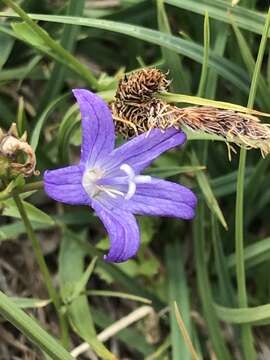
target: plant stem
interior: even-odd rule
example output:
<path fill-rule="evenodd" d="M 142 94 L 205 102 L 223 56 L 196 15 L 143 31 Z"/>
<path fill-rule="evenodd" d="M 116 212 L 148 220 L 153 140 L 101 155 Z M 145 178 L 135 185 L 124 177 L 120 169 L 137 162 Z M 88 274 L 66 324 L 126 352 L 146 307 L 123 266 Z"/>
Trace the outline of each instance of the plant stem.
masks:
<path fill-rule="evenodd" d="M 238 292 L 238 301 L 239 307 L 247 307 L 248 305 L 246 289 L 244 256 L 244 212 L 244 185 L 245 175 L 246 153 L 246 149 L 241 149 L 239 163 L 237 182 L 236 207 L 235 222 L 236 229 L 235 234 L 236 267 L 236 271 Z M 270 9 L 269 7 L 268 15 L 266 19 L 265 25 L 255 66 L 252 79 L 249 96 L 247 107 L 252 109 L 254 104 L 260 71 L 267 39 L 270 25 Z M 250 359 L 255 360 L 256 356 L 251 329 L 251 327 L 247 325 L 242 325 L 242 342 L 245 359 Z"/>
<path fill-rule="evenodd" d="M 210 40 L 209 20 L 208 12 L 206 10 L 205 14 L 204 23 L 204 51 L 202 68 L 200 80 L 199 84 L 198 95 L 196 96 L 200 97 L 203 96 L 204 92 L 205 92 L 206 84 L 208 69 L 209 54 Z"/>
<path fill-rule="evenodd" d="M 36 190 L 40 190 L 43 189 L 44 185 L 44 182 L 42 181 L 35 181 L 37 182 L 30 183 L 21 188 L 17 188 L 1 197 L 1 201 L 4 201 L 12 197 L 14 197 L 14 195 L 18 195 L 19 194 Z"/>
<path fill-rule="evenodd" d="M 14 194 L 13 198 L 16 204 L 22 220 L 26 229 L 28 236 L 31 241 L 34 252 L 41 272 L 48 291 L 50 297 L 54 305 L 58 315 L 61 332 L 61 337 L 62 343 L 66 348 L 68 344 L 68 332 L 66 320 L 64 315 L 61 310 L 61 301 L 59 296 L 52 283 L 51 277 L 46 263 L 43 254 L 40 244 L 34 232 L 30 222 L 23 204 L 19 196 Z"/>

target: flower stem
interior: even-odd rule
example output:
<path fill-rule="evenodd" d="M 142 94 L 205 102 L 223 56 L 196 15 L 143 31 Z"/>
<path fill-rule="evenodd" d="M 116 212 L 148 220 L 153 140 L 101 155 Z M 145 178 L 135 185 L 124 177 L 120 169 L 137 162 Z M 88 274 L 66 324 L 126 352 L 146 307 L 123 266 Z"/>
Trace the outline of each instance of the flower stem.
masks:
<path fill-rule="evenodd" d="M 26 229 L 28 236 L 31 241 L 34 252 L 41 272 L 48 291 L 50 297 L 54 305 L 58 315 L 61 332 L 61 337 L 62 343 L 66 348 L 68 345 L 68 332 L 66 320 L 65 316 L 61 310 L 61 301 L 59 296 L 52 283 L 51 277 L 46 263 L 43 254 L 40 244 L 34 232 L 28 217 L 24 206 L 19 196 L 16 193 L 13 197 L 16 204 L 22 220 Z"/>
<path fill-rule="evenodd" d="M 42 181 L 37 181 L 25 185 L 21 188 L 17 188 L 1 196 L 1 201 L 4 201 L 14 197 L 14 195 L 18 195 L 19 194 L 36 190 L 40 190 L 43 189 L 44 185 L 44 182 Z"/>

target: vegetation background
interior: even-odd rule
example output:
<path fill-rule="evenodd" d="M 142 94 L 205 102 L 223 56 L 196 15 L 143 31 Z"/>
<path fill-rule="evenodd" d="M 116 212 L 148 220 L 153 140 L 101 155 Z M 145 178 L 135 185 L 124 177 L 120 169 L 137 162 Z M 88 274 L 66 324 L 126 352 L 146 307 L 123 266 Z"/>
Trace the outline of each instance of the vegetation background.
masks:
<path fill-rule="evenodd" d="M 1 0 L 0 5 L 0 127 L 6 131 L 15 120 L 20 134 L 27 131 L 29 141 L 36 153 L 40 178 L 17 179 L 7 188 L 1 182 L 0 203 L 1 208 L 0 229 L 0 359 L 98 359 L 169 359 L 178 360 L 201 359 L 270 359 L 270 305 L 269 300 L 270 224 L 269 156 L 263 160 L 259 151 L 238 150 L 230 162 L 225 143 L 206 140 L 203 135 L 191 138 L 182 150 L 172 151 L 161 156 L 149 170 L 151 174 L 187 185 L 199 196 L 199 204 L 196 218 L 193 222 L 141 217 L 142 245 L 136 258 L 120 265 L 108 264 L 102 260 L 102 254 L 109 246 L 103 226 L 88 208 L 64 206 L 49 199 L 41 188 L 43 171 L 78 161 L 81 138 L 80 117 L 70 90 L 75 87 L 83 87 L 98 92 L 107 102 L 113 98 L 118 81 L 124 73 L 146 66 L 161 68 L 172 79 L 171 88 L 180 106 L 186 106 L 190 99 L 185 95 L 197 95 L 209 100 L 226 101 L 270 112 L 270 69 L 268 1 L 244 0 L 235 1 L 215 0 L 54 0 Z M 192 102 L 199 104 L 198 98 L 193 97 Z"/>

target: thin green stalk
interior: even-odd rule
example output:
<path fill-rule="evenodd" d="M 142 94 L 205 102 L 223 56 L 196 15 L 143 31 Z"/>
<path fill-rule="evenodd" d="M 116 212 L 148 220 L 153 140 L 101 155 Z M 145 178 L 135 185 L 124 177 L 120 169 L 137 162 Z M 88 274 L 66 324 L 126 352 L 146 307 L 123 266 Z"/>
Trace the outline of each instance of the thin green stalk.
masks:
<path fill-rule="evenodd" d="M 245 279 L 244 253 L 243 228 L 243 221 L 244 213 L 243 215 L 244 197 L 244 187 L 245 173 L 246 153 L 246 149 L 241 149 L 239 161 L 239 164 L 237 180 L 236 208 L 235 221 L 236 226 L 235 235 L 235 248 L 237 260 L 236 265 L 236 271 L 238 290 L 238 301 L 239 307 L 247 307 L 247 299 Z"/>
<path fill-rule="evenodd" d="M 235 222 L 235 245 L 237 262 L 236 263 L 236 271 L 238 291 L 238 301 L 239 307 L 247 307 L 248 305 L 246 289 L 244 257 L 244 227 L 243 229 L 244 221 L 244 184 L 245 174 L 246 154 L 246 150 L 241 149 L 239 163 L 237 182 L 236 207 Z M 254 104 L 259 77 L 261 67 L 269 30 L 270 22 L 270 7 L 266 20 L 258 54 L 252 79 L 247 107 L 252 108 Z M 242 327 L 242 342 L 245 359 L 256 360 L 256 355 L 250 326 L 246 325 Z"/>
<path fill-rule="evenodd" d="M 207 10 L 205 13 L 204 26 L 204 51 L 202 68 L 199 86 L 198 93 L 199 97 L 203 96 L 204 91 L 205 91 L 207 76 L 208 67 L 209 53 L 210 39 L 209 22 L 209 18 Z"/>
<path fill-rule="evenodd" d="M 0 200 L 3 201 L 7 200 L 15 195 L 21 194 L 22 193 L 34 191 L 43 189 L 44 185 L 44 182 L 42 181 L 38 181 L 31 183 L 27 184 L 21 188 L 17 188 L 10 192 L 9 192 L 3 196 L 2 195 Z"/>
<path fill-rule="evenodd" d="M 52 283 L 51 277 L 46 263 L 44 258 L 40 244 L 34 232 L 30 222 L 23 204 L 19 196 L 15 194 L 13 197 L 16 204 L 22 220 L 24 224 L 28 236 L 31 241 L 34 252 L 41 272 L 48 291 L 50 297 L 54 305 L 58 315 L 61 331 L 61 337 L 63 345 L 66 347 L 68 346 L 68 332 L 66 320 L 64 315 L 61 310 L 61 303 L 60 298 L 54 287 Z"/>
<path fill-rule="evenodd" d="M 39 25 L 35 23 L 21 7 L 16 4 L 11 0 L 3 0 L 4 3 L 12 8 L 21 18 L 23 20 L 32 28 L 44 42 L 44 43 L 60 56 L 62 57 L 70 64 L 74 71 L 85 78 L 93 89 L 97 89 L 97 81 L 95 77 L 91 73 L 89 69 L 83 64 L 79 61 L 70 53 L 61 46 L 61 45 L 51 38 L 49 34 L 42 29 Z"/>

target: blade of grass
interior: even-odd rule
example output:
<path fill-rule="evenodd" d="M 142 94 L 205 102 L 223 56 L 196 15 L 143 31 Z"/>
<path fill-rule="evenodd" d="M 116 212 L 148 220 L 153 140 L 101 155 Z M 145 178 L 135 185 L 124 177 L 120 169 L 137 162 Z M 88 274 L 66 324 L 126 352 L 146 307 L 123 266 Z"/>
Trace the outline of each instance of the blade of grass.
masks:
<path fill-rule="evenodd" d="M 77 281 L 77 282 L 74 287 L 73 291 L 70 298 L 69 297 L 69 302 L 71 302 L 76 298 L 82 293 L 83 293 L 86 286 L 92 274 L 95 267 L 96 261 L 97 261 L 97 257 L 94 257 L 81 277 L 81 279 Z"/>
<path fill-rule="evenodd" d="M 51 226 L 55 224 L 54 220 L 46 213 L 33 205 L 32 204 L 25 201 L 21 200 L 22 205 L 26 211 L 28 217 L 30 221 L 46 224 Z M 3 201 L 4 206 L 5 206 L 3 211 L 2 214 L 4 216 L 9 216 L 21 219 L 21 214 L 15 201 L 14 199 L 15 198 Z M 11 195 L 14 196 L 19 196 L 17 195 Z"/>
<path fill-rule="evenodd" d="M 13 297 L 9 299 L 19 308 L 22 309 L 41 308 L 45 307 L 46 306 L 51 303 L 51 300 L 45 299 L 26 298 L 20 297 Z"/>
<path fill-rule="evenodd" d="M 202 67 L 201 74 L 198 91 L 198 97 L 201 97 L 204 93 L 205 92 L 207 76 L 208 69 L 209 53 L 210 39 L 209 20 L 208 13 L 206 10 L 204 20 L 204 50 Z"/>
<path fill-rule="evenodd" d="M 229 33 L 227 25 L 223 26 L 222 26 L 218 23 L 214 29 L 214 32 L 216 29 L 217 33 L 213 50 L 213 53 L 219 56 L 224 56 L 224 54 Z M 215 99 L 217 87 L 219 75 L 211 68 L 209 68 L 208 73 L 206 87 L 204 94 L 207 99 Z"/>
<path fill-rule="evenodd" d="M 238 26 L 246 30 L 251 31 L 258 34 L 261 34 L 264 26 L 266 16 L 262 13 L 239 6 L 231 6 L 231 1 L 213 0 L 194 1 L 184 0 L 165 0 L 166 3 L 180 8 L 194 12 L 201 15 L 204 15 L 206 10 L 208 11 L 210 17 L 223 22 L 230 23 L 230 18 L 228 14 L 229 13 L 233 15 Z"/>
<path fill-rule="evenodd" d="M 121 292 L 114 291 L 98 290 L 90 290 L 85 293 L 88 295 L 98 296 L 111 297 L 122 298 L 128 300 L 140 302 L 150 305 L 152 303 L 151 300 L 135 295 Z"/>
<path fill-rule="evenodd" d="M 217 273 L 219 281 L 220 293 L 220 297 L 222 300 L 222 304 L 229 306 L 235 305 L 235 299 L 233 290 L 230 279 L 230 275 L 228 269 L 227 263 L 224 254 L 221 240 L 220 235 L 218 229 L 218 225 L 215 219 L 212 214 L 211 220 L 212 240 L 214 253 L 216 273 Z"/>
<path fill-rule="evenodd" d="M 176 318 L 175 319 L 174 303 L 177 303 L 181 309 L 184 319 L 186 330 L 190 335 L 191 329 L 190 310 L 188 289 L 184 267 L 184 260 L 182 255 L 183 251 L 177 238 L 174 242 L 167 245 L 165 251 L 166 266 L 167 272 L 168 289 L 170 312 L 170 326 L 171 332 L 172 354 L 172 360 L 179 360 L 183 359 L 187 360 L 191 359 L 191 356 L 183 335 L 179 333 L 179 330 Z"/>
<path fill-rule="evenodd" d="M 189 87 L 188 82 L 184 68 L 182 64 L 182 61 L 178 54 L 174 51 L 172 51 L 164 47 L 160 47 L 166 64 L 170 72 L 170 75 L 174 82 L 170 86 L 171 90 L 175 90 L 177 92 L 184 92 L 184 93 L 189 91 Z M 157 0 L 157 11 L 159 30 L 164 33 L 171 34 L 170 24 L 167 16 L 164 4 L 164 0 Z"/>
<path fill-rule="evenodd" d="M 22 220 L 24 224 L 27 234 L 32 244 L 36 259 L 48 292 L 51 299 L 55 307 L 59 320 L 61 331 L 61 336 L 63 345 L 67 347 L 68 341 L 68 334 L 65 317 L 61 310 L 61 304 L 59 296 L 53 285 L 49 270 L 45 261 L 40 244 L 35 234 L 31 224 L 29 220 L 27 212 L 22 201 L 18 195 L 14 195 L 14 200 L 16 204 Z"/>
<path fill-rule="evenodd" d="M 167 337 L 163 343 L 159 346 L 155 352 L 145 358 L 145 360 L 152 360 L 161 359 L 161 357 L 165 351 L 167 351 L 171 345 L 171 341 L 170 337 Z"/>
<path fill-rule="evenodd" d="M 233 17 L 231 22 L 242 57 L 244 63 L 250 75 L 252 76 L 254 70 L 255 64 L 252 53 L 245 38 L 240 31 L 235 23 Z M 269 103 L 270 92 L 266 82 L 261 74 L 259 74 L 258 85 L 258 93 L 259 93 L 262 100 L 262 104 L 264 108 L 268 111 L 269 111 L 270 108 Z"/>
<path fill-rule="evenodd" d="M 8 59 L 11 52 L 13 48 L 14 42 L 15 40 L 9 36 L 1 32 L 0 37 L 1 50 L 0 55 L 0 71 Z"/>
<path fill-rule="evenodd" d="M 78 110 L 78 105 L 75 103 L 68 109 L 61 122 L 57 135 L 58 156 L 61 163 L 68 163 L 69 157 L 68 147 L 69 145 L 69 141 L 75 128 L 80 125 L 81 115 Z"/>
<path fill-rule="evenodd" d="M 67 313 L 70 321 L 75 330 L 94 350 L 102 359 L 111 360 L 116 360 L 115 356 L 106 349 L 106 348 L 97 338 L 92 316 L 87 298 L 84 294 L 79 295 L 77 290 L 84 290 L 83 286 L 85 283 L 86 278 L 91 272 L 94 262 L 90 264 L 91 266 L 85 274 L 83 273 L 85 252 L 70 236 L 70 231 L 64 230 L 61 243 L 59 262 L 59 272 L 60 276 L 61 292 L 63 300 L 66 304 L 67 308 Z M 78 282 L 81 282 L 79 288 L 77 287 Z M 72 295 L 78 295 L 75 299 Z"/>
<path fill-rule="evenodd" d="M 174 302 L 175 314 L 179 328 L 185 341 L 185 343 L 192 357 L 192 360 L 199 360 L 199 357 L 196 352 L 191 340 L 180 312 L 176 302 Z"/>
<path fill-rule="evenodd" d="M 147 174 L 161 178 L 166 178 L 180 174 L 193 173 L 207 169 L 203 166 L 173 166 L 171 167 L 155 167 L 147 169 L 144 173 Z"/>
<path fill-rule="evenodd" d="M 205 217 L 204 212 L 204 205 L 200 202 L 197 209 L 197 214 L 194 223 L 194 243 L 195 259 L 197 279 L 198 286 L 200 299 L 203 307 L 204 316 L 207 323 L 207 327 L 209 332 L 210 337 L 217 359 L 227 360 L 232 359 L 225 344 L 224 338 L 221 332 L 217 317 L 214 310 L 211 287 L 208 276 L 207 267 L 205 256 L 205 234 L 204 221 Z"/>
<path fill-rule="evenodd" d="M 2 292 L 0 290 L 0 314 L 11 323 L 18 329 L 32 342 L 39 348 L 45 351 L 52 359 L 57 360 L 70 360 L 74 359 L 55 339 L 44 330 L 41 327 L 36 321 L 21 310 Z"/>
<path fill-rule="evenodd" d="M 83 77 L 88 83 L 91 87 L 96 88 L 97 84 L 96 78 L 91 74 L 90 70 L 73 56 L 70 52 L 65 50 L 60 44 L 51 38 L 49 34 L 45 31 L 29 17 L 27 13 L 18 5 L 12 0 L 3 0 L 3 2 L 14 10 L 14 12 L 18 14 L 34 32 L 38 37 L 40 37 L 49 48 L 56 53 L 61 57 L 62 57 L 72 66 L 73 70 Z"/>
<path fill-rule="evenodd" d="M 256 325 L 265 324 L 270 324 L 270 304 L 255 307 L 243 308 L 231 308 L 220 306 L 222 305 L 215 304 L 214 307 L 218 317 L 222 320 L 230 323 L 239 324 L 252 324 Z M 249 359 L 250 357 L 245 358 Z"/>
<path fill-rule="evenodd" d="M 56 63 L 51 73 L 50 78 L 45 88 L 41 101 L 39 105 L 39 113 L 52 101 L 57 97 L 62 87 L 65 80 L 66 73 L 66 69 L 61 63 Z M 66 49 L 69 53 L 73 53 L 76 43 L 76 39 L 78 35 L 80 28 L 77 26 L 71 26 L 65 25 L 63 31 L 61 38 L 60 43 L 64 49 Z M 83 15 L 83 11 L 85 6 L 85 0 L 69 0 L 69 5 L 68 3 L 66 15 L 70 15 L 79 16 Z"/>
<path fill-rule="evenodd" d="M 270 258 L 270 239 L 269 237 L 262 240 L 258 241 L 257 241 L 253 244 L 249 245 L 245 247 L 244 252 L 245 269 L 247 270 L 252 268 L 263 263 L 264 262 L 269 260 Z M 235 268 L 237 259 L 234 253 L 227 257 L 227 266 L 229 270 L 233 270 Z"/>
<path fill-rule="evenodd" d="M 42 128 L 44 125 L 49 116 L 55 108 L 57 106 L 71 94 L 65 94 L 58 97 L 49 103 L 50 104 L 46 107 L 37 120 L 33 131 L 31 137 L 30 144 L 33 150 L 36 151 L 39 141 Z"/>
<path fill-rule="evenodd" d="M 265 158 L 267 159 L 261 159 L 256 165 L 247 181 L 247 184 L 245 190 L 248 195 L 248 196 L 245 201 L 246 215 L 245 222 L 246 226 L 249 222 L 251 218 L 252 213 L 253 205 L 260 191 L 263 187 L 265 181 L 268 176 L 268 172 L 270 163 L 270 157 Z M 255 215 L 254 212 L 253 215 Z"/>
<path fill-rule="evenodd" d="M 241 149 L 240 154 L 238 173 L 235 215 L 235 249 L 237 261 L 236 265 L 236 269 L 238 293 L 238 301 L 239 307 L 247 307 L 248 303 L 247 298 L 245 276 L 244 251 L 244 186 L 245 174 L 246 154 L 246 150 Z M 269 9 L 264 28 L 253 74 L 252 79 L 247 107 L 252 108 L 254 104 L 262 62 L 268 36 L 270 24 L 270 7 Z M 249 359 L 256 359 L 256 355 L 250 326 L 242 326 L 242 341 L 244 356 Z"/>
<path fill-rule="evenodd" d="M 161 46 L 165 47 L 171 50 L 188 57 L 199 63 L 203 63 L 203 47 L 190 40 L 185 40 L 169 34 L 162 33 L 158 31 L 139 26 L 107 20 L 103 20 L 88 18 L 66 16 L 29 14 L 28 17 L 34 20 L 48 21 L 67 24 L 98 28 L 101 29 L 121 33 L 130 36 Z M 249 79 L 245 72 L 238 66 L 220 56 L 213 54 L 210 50 L 209 55 L 209 67 L 211 67 L 223 77 L 231 82 L 246 93 L 248 93 L 248 89 Z M 0 13 L 0 16 L 11 17 L 17 17 L 14 14 Z M 4 0 L 8 2 L 12 0 Z"/>
<path fill-rule="evenodd" d="M 228 229 L 228 227 L 225 219 L 217 201 L 214 195 L 208 179 L 206 175 L 201 171 L 196 173 L 195 173 L 198 183 L 203 194 L 205 198 L 207 204 L 210 210 L 218 219 L 225 229 Z M 191 156 L 191 160 L 193 165 L 195 166 L 199 166 L 199 162 L 197 157 L 194 151 L 192 151 Z"/>
<path fill-rule="evenodd" d="M 141 286 L 138 282 L 127 275 L 116 265 L 104 262 L 102 253 L 93 246 L 88 242 L 83 242 L 75 233 L 70 231 L 66 229 L 69 233 L 70 238 L 71 238 L 79 244 L 79 246 L 83 248 L 86 253 L 92 257 L 97 256 L 101 261 L 98 260 L 98 265 L 101 267 L 113 277 L 116 282 L 120 285 L 127 291 L 139 296 L 141 296 L 151 300 L 156 311 L 160 310 L 164 307 L 164 303 L 154 294 L 150 292 L 146 289 L 141 287 Z"/>

